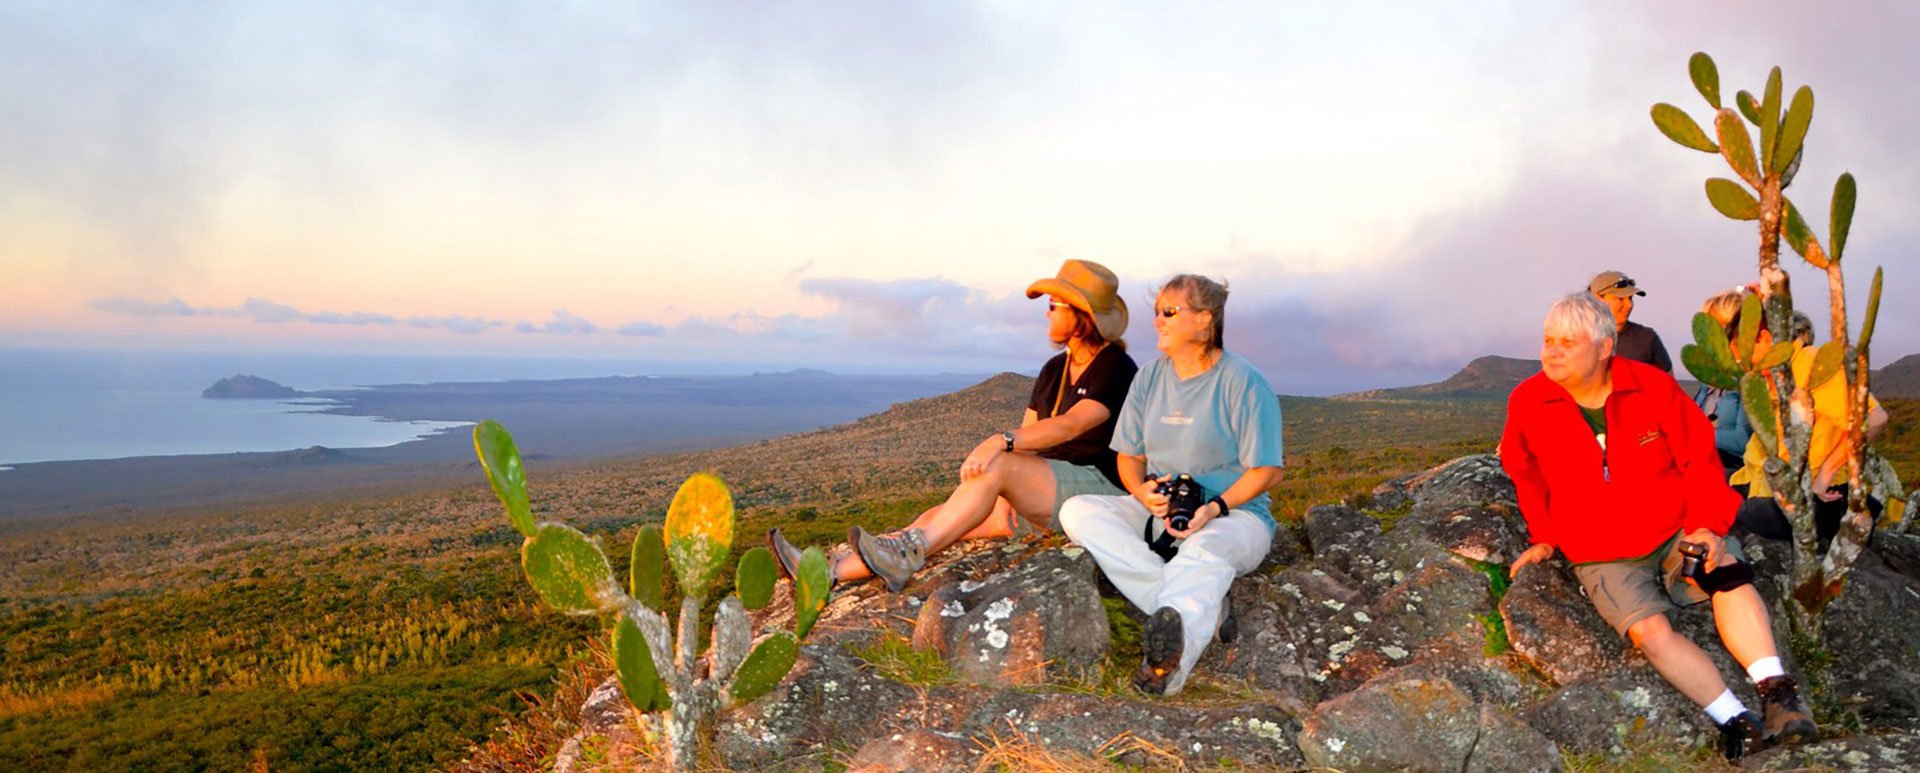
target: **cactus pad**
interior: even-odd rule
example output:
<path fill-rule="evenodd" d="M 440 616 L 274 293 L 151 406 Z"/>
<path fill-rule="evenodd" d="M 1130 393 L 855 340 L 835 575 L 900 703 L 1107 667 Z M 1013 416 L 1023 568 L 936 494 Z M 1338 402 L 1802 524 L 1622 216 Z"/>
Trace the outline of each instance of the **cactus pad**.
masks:
<path fill-rule="evenodd" d="M 1760 103 L 1759 142 L 1759 158 L 1763 168 L 1771 168 L 1773 153 L 1779 134 L 1780 115 L 1782 102 L 1781 91 L 1781 70 L 1777 66 L 1771 69 Z"/>
<path fill-rule="evenodd" d="M 1765 378 L 1758 373 L 1748 373 L 1739 383 L 1741 400 L 1756 435 L 1761 437 L 1763 446 L 1772 454 L 1778 438 L 1778 418 L 1773 391 Z"/>
<path fill-rule="evenodd" d="M 1831 340 L 1817 348 L 1807 382 L 1804 387 L 1810 390 L 1820 386 L 1841 373 L 1845 361 L 1846 347 L 1842 346 L 1838 340 Z"/>
<path fill-rule="evenodd" d="M 1790 104 L 1777 141 L 1777 147 L 1770 165 L 1775 172 L 1784 173 L 1800 152 L 1809 127 L 1814 105 L 1813 94 L 1810 88 L 1803 85 L 1795 93 Z"/>
<path fill-rule="evenodd" d="M 640 628 L 628 614 L 622 614 L 612 634 L 612 653 L 619 682 L 631 705 L 642 712 L 666 706 L 658 705 L 668 701 L 667 692 L 658 674 L 651 651 Z"/>
<path fill-rule="evenodd" d="M 1751 123 L 1757 126 L 1760 125 L 1759 104 L 1749 92 L 1742 90 L 1736 93 L 1735 103 L 1740 113 Z"/>
<path fill-rule="evenodd" d="M 1740 183 L 1729 179 L 1716 177 L 1708 179 L 1705 183 L 1705 192 L 1712 206 L 1722 214 L 1731 219 L 1744 221 L 1757 220 L 1760 215 L 1760 203 Z"/>
<path fill-rule="evenodd" d="M 1691 117 L 1679 108 L 1664 102 L 1653 106 L 1651 113 L 1652 119 L 1659 131 L 1674 142 L 1688 148 L 1710 153 L 1718 153 L 1718 147 Z"/>
<path fill-rule="evenodd" d="M 809 547 L 802 554 L 793 588 L 795 599 L 795 636 L 804 637 L 816 621 L 824 608 L 832 585 L 831 567 L 826 557 L 818 548 Z"/>
<path fill-rule="evenodd" d="M 1719 80 L 1716 66 L 1710 56 L 1703 52 L 1696 52 L 1689 58 L 1689 73 L 1693 84 L 1707 102 L 1716 110 L 1722 107 L 1719 89 Z"/>
<path fill-rule="evenodd" d="M 749 702 L 767 693 L 783 679 L 797 661 L 798 647 L 796 637 L 789 632 L 778 631 L 758 643 L 740 666 L 728 691 L 731 702 L 738 704 Z"/>
<path fill-rule="evenodd" d="M 1739 373 L 1723 367 L 1713 359 L 1703 346 L 1696 344 L 1687 344 L 1682 347 L 1681 355 L 1682 363 L 1691 374 L 1702 383 L 1718 389 L 1732 389 L 1738 386 Z"/>
<path fill-rule="evenodd" d="M 1734 342 L 1737 363 L 1744 368 L 1749 363 L 1757 361 L 1756 347 L 1764 316 L 1761 303 L 1757 295 L 1747 294 L 1743 300 L 1740 315 L 1740 322 Z"/>
<path fill-rule="evenodd" d="M 493 491 L 505 507 L 514 528 L 525 537 L 532 538 L 535 534 L 535 524 L 531 512 L 525 482 L 525 470 L 511 434 L 495 420 L 485 420 L 475 426 L 473 433 L 475 449 Z"/>
<path fill-rule="evenodd" d="M 705 472 L 690 477 L 679 489 L 670 505 L 665 524 L 666 548 L 682 593 L 693 598 L 704 598 L 706 591 L 723 566 L 731 546 L 734 529 L 734 506 L 728 489 L 719 477 Z"/>
<path fill-rule="evenodd" d="M 1877 316 L 1879 309 L 1882 285 L 1883 271 L 1881 267 L 1877 267 L 1870 288 L 1867 305 L 1857 346 L 1857 350 L 1863 353 L 1867 351 L 1875 329 Z"/>
<path fill-rule="evenodd" d="M 665 545 L 661 529 L 655 524 L 646 524 L 640 528 L 634 539 L 631 554 L 629 594 L 649 609 L 661 611 L 664 597 L 665 563 Z"/>
<path fill-rule="evenodd" d="M 1814 240 L 1811 230 L 1797 207 L 1783 197 L 1782 236 L 1796 252 L 1806 258 L 1811 263 L 1816 261 L 1810 251 L 1810 245 Z M 1816 263 L 1816 267 L 1824 269 L 1824 264 Z"/>
<path fill-rule="evenodd" d="M 1849 234 L 1857 197 L 1856 182 L 1850 173 L 1843 173 L 1836 181 L 1832 201 L 1830 217 L 1830 260 L 1838 262 L 1841 257 Z"/>
<path fill-rule="evenodd" d="M 1752 142 L 1744 124 L 1731 110 L 1722 109 L 1716 116 L 1715 123 L 1720 151 L 1729 164 L 1748 184 L 1758 186 L 1760 179 L 1757 169 Z"/>
<path fill-rule="evenodd" d="M 771 598 L 777 572 L 772 554 L 764 547 L 757 546 L 743 553 L 738 564 L 735 579 L 737 593 L 745 609 L 756 610 L 765 607 Z"/>
<path fill-rule="evenodd" d="M 626 600 L 618 588 L 605 555 L 588 536 L 564 524 L 544 523 L 539 525 L 534 536 L 522 544 L 522 564 L 530 585 L 550 607 L 572 614 L 588 614 L 616 609 Z"/>

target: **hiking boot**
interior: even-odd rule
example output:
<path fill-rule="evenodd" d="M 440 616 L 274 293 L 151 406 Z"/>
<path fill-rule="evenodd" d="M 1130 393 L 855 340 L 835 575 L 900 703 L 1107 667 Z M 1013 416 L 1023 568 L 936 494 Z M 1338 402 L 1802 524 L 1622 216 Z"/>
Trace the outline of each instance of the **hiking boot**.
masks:
<path fill-rule="evenodd" d="M 1795 744 L 1817 740 L 1819 733 L 1816 725 L 1798 693 L 1796 683 L 1791 676 L 1781 675 L 1767 678 L 1756 684 L 1756 690 L 1763 704 L 1765 732 L 1769 742 Z"/>
<path fill-rule="evenodd" d="M 1721 737 L 1721 750 L 1727 760 L 1736 760 L 1747 754 L 1760 751 L 1768 745 L 1761 717 L 1748 710 L 1742 712 L 1719 726 Z"/>
<path fill-rule="evenodd" d="M 1222 614 L 1222 619 L 1216 631 L 1217 640 L 1222 644 L 1231 644 L 1237 637 L 1237 621 L 1230 604 L 1226 604 Z"/>
<path fill-rule="evenodd" d="M 926 538 L 920 529 L 909 529 L 897 535 L 889 536 L 872 535 L 856 524 L 848 529 L 848 542 L 871 572 L 885 580 L 889 592 L 898 592 L 926 562 Z"/>
<path fill-rule="evenodd" d="M 798 565 L 801 559 L 802 551 L 783 538 L 778 527 L 767 530 L 766 538 L 769 549 L 776 559 L 782 574 L 790 580 L 797 578 Z"/>
<path fill-rule="evenodd" d="M 1148 621 L 1142 637 L 1143 660 L 1133 680 L 1134 687 L 1144 693 L 1157 696 L 1167 694 L 1167 687 L 1179 668 L 1184 648 L 1184 634 L 1182 618 L 1179 612 L 1171 607 L 1162 607 L 1153 614 Z"/>

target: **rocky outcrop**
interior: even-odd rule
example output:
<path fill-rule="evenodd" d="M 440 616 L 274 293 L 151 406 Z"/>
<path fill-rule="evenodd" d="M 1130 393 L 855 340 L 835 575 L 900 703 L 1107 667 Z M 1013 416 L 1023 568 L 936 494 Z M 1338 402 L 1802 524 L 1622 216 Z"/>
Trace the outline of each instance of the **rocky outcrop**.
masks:
<path fill-rule="evenodd" d="M 1235 581 L 1228 600 L 1238 636 L 1207 648 L 1186 694 L 1169 700 L 1139 697 L 1124 686 L 1133 664 L 1110 654 L 1133 640 L 1113 636 L 1111 604 L 1136 625 L 1141 618 L 1101 581 L 1091 559 L 1055 534 L 1038 541 L 966 543 L 942 553 L 898 595 L 871 581 L 839 589 L 786 681 L 755 702 L 725 714 L 713 737 L 714 764 L 732 768 L 815 769 L 831 752 L 860 770 L 955 770 L 1015 764 L 993 756 L 1011 744 L 1072 760 L 1112 760 L 1139 766 L 1327 767 L 1348 770 L 1551 770 L 1568 754 L 1617 756 L 1658 744 L 1699 748 L 1718 737 L 1703 713 L 1668 684 L 1595 613 L 1563 560 L 1535 563 L 1508 583 L 1493 581 L 1528 542 L 1511 488 L 1492 457 L 1475 456 L 1382 484 L 1365 507 L 1320 506 L 1280 533 L 1261 568 Z M 1871 769 L 1906 768 L 1920 748 L 1920 539 L 1882 533 L 1829 613 L 1825 708 L 1838 705 L 1873 732 L 1753 757 L 1749 765 L 1780 770 L 1802 765 Z M 571 761 L 586 747 L 610 761 L 647 731 L 608 684 L 594 694 Z M 1720 646 L 1708 603 L 1675 611 L 1673 626 L 1703 646 L 1738 695 L 1758 707 L 1745 675 Z M 1790 545 L 1750 543 L 1762 595 L 1777 602 L 1791 559 Z M 940 678 L 910 677 L 873 659 L 876 651 L 905 646 L 945 664 Z M 793 614 L 783 589 L 759 620 L 761 627 L 785 626 Z M 1775 619 L 1776 638 L 1786 642 L 1784 621 Z M 1837 731 L 1842 716 L 1822 716 Z"/>
<path fill-rule="evenodd" d="M 302 396 L 303 392 L 260 377 L 243 374 L 237 374 L 220 380 L 202 391 L 202 397 L 213 399 L 281 399 Z"/>

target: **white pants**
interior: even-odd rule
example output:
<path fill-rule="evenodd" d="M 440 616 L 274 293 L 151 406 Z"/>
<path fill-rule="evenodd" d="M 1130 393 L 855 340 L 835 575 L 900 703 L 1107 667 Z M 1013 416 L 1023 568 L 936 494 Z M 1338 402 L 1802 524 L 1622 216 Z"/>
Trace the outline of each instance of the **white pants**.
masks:
<path fill-rule="evenodd" d="M 1273 534 L 1251 510 L 1232 510 L 1232 516 L 1209 521 L 1202 529 L 1179 543 L 1175 559 L 1165 562 L 1150 549 L 1142 533 L 1151 515 L 1143 504 L 1131 496 L 1080 495 L 1065 501 L 1056 516 L 1061 529 L 1072 541 L 1088 550 L 1111 582 L 1139 609 L 1150 615 L 1162 607 L 1172 607 L 1182 616 L 1184 641 L 1180 667 L 1167 684 L 1167 695 L 1180 690 L 1221 622 L 1224 600 L 1235 577 L 1254 570 L 1268 553 Z"/>

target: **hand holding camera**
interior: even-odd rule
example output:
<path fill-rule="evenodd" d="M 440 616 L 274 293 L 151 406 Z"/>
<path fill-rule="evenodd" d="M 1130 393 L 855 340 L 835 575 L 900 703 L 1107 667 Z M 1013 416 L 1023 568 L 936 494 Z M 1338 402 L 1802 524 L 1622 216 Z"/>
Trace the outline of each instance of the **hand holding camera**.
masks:
<path fill-rule="evenodd" d="M 1203 487 L 1188 474 L 1183 473 L 1160 479 L 1155 486 L 1156 492 L 1168 498 L 1166 515 L 1168 530 L 1182 532 L 1188 531 L 1198 510 L 1209 502 Z"/>

